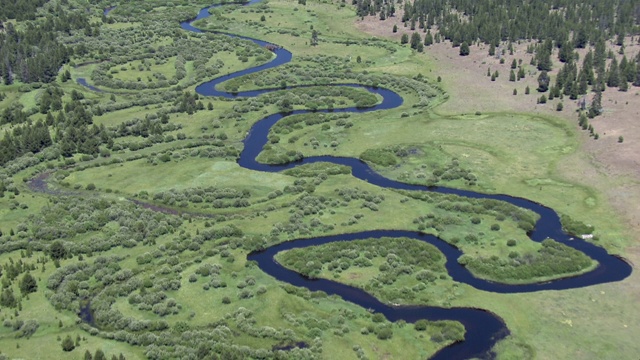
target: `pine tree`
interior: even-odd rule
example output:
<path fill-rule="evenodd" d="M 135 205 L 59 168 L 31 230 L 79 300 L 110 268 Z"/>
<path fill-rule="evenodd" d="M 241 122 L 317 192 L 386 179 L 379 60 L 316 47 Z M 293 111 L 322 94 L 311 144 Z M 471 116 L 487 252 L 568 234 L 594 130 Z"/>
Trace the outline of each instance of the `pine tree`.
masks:
<path fill-rule="evenodd" d="M 73 341 L 69 335 L 67 335 L 61 344 L 62 346 L 63 351 L 68 352 L 69 352 L 75 349 L 75 345 Z"/>
<path fill-rule="evenodd" d="M 37 291 L 37 283 L 33 276 L 32 276 L 28 271 L 22 278 L 19 285 L 21 292 L 23 296 Z"/>
<path fill-rule="evenodd" d="M 403 34 L 402 34 L 400 42 L 402 44 L 407 44 L 409 41 L 409 36 L 405 33 Z"/>
<path fill-rule="evenodd" d="M 425 36 L 424 43 L 425 46 L 429 46 L 433 44 L 433 37 L 430 31 L 431 30 L 428 30 Z"/>
<path fill-rule="evenodd" d="M 460 46 L 460 53 L 459 51 L 460 56 L 468 56 L 470 53 L 470 49 L 468 44 L 465 40 Z"/>
<path fill-rule="evenodd" d="M 548 71 L 542 71 L 539 76 L 538 79 L 538 86 L 537 90 L 540 92 L 545 92 L 549 89 L 550 78 L 547 72 Z"/>
<path fill-rule="evenodd" d="M 592 102 L 589 108 L 588 115 L 589 118 L 593 118 L 601 114 L 602 110 L 601 102 L 602 98 L 601 90 L 597 90 L 592 100 Z"/>
<path fill-rule="evenodd" d="M 607 81 L 606 83 L 608 87 L 618 87 L 620 84 L 620 77 L 617 60 L 614 58 L 611 62 L 607 74 Z"/>
<path fill-rule="evenodd" d="M 421 38 L 419 33 L 418 32 L 414 32 L 411 36 L 410 45 L 412 49 L 417 49 L 419 44 L 421 44 L 422 39 Z"/>
<path fill-rule="evenodd" d="M 103 351 L 101 349 L 97 349 L 94 355 L 93 360 L 107 360 L 105 355 Z"/>

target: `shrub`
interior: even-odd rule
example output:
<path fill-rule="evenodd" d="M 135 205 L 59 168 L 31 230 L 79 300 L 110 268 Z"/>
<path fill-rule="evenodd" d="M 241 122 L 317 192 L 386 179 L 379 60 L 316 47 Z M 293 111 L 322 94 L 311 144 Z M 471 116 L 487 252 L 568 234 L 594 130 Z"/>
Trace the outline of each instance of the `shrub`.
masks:
<path fill-rule="evenodd" d="M 427 329 L 428 325 L 428 321 L 423 319 L 422 320 L 418 320 L 414 325 L 414 329 L 418 331 L 424 331 Z"/>

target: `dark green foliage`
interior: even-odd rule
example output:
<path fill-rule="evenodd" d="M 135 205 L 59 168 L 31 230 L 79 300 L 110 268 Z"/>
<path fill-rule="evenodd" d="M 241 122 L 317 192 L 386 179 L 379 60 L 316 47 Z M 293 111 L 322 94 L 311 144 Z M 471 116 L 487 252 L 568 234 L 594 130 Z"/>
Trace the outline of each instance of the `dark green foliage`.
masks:
<path fill-rule="evenodd" d="M 63 351 L 68 352 L 69 352 L 75 349 L 75 345 L 70 335 L 67 335 L 64 339 L 61 344 L 62 348 Z"/>
<path fill-rule="evenodd" d="M 418 49 L 418 46 L 423 43 L 419 33 L 418 32 L 414 32 L 411 36 L 410 45 L 412 49 Z"/>
<path fill-rule="evenodd" d="M 106 357 L 106 356 L 102 350 L 101 349 L 97 349 L 95 352 L 94 357 L 93 355 L 93 360 L 107 360 Z"/>
<path fill-rule="evenodd" d="M 400 43 L 403 44 L 407 44 L 409 42 L 409 38 L 408 34 L 404 33 L 403 33 L 401 37 Z"/>
<path fill-rule="evenodd" d="M 595 228 L 591 225 L 584 224 L 583 222 L 574 219 L 567 215 L 562 214 L 560 218 L 564 230 L 568 233 L 576 236 L 580 236 L 586 234 L 593 234 Z"/>
<path fill-rule="evenodd" d="M 556 11 L 558 4 L 550 0 L 543 0 L 529 3 L 513 2 L 506 0 L 493 1 L 483 0 L 473 2 L 458 0 L 443 2 L 424 0 L 418 0 L 405 7 L 402 21 L 405 22 L 420 18 L 426 18 L 426 26 L 436 25 L 444 37 L 455 43 L 480 41 L 494 45 L 507 40 L 546 39 L 550 38 L 560 42 L 566 42 L 567 32 L 576 31 L 575 43 L 568 47 L 584 48 L 591 38 L 603 33 L 611 39 L 615 34 L 621 34 L 625 30 L 630 31 L 635 24 L 633 15 L 634 7 L 633 3 L 618 0 L 605 2 L 594 0 L 583 2 L 571 1 L 561 4 L 563 11 Z M 373 15 L 385 10 L 382 2 L 355 1 L 359 16 Z M 433 16 L 433 14 L 448 14 L 453 9 L 467 16 Z M 624 17 L 616 14 L 630 14 Z"/>
<path fill-rule="evenodd" d="M 52 243 L 49 248 L 49 255 L 50 255 L 52 259 L 56 260 L 65 259 L 67 255 L 67 251 L 62 241 L 57 240 Z"/>
<path fill-rule="evenodd" d="M 153 200 L 170 206 L 181 207 L 193 206 L 195 204 L 209 204 L 214 208 L 236 208 L 247 207 L 251 205 L 250 200 L 251 194 L 248 189 L 240 191 L 233 188 L 224 188 L 210 187 L 204 188 L 199 187 L 180 190 L 171 189 L 165 192 L 160 192 L 153 195 Z"/>
<path fill-rule="evenodd" d="M 19 285 L 22 295 L 26 295 L 30 293 L 33 293 L 37 291 L 37 283 L 34 277 L 28 272 L 22 277 L 22 278 Z"/>
<path fill-rule="evenodd" d="M 388 291 L 383 292 L 382 297 L 394 296 L 412 299 L 414 294 L 397 292 L 391 287 L 401 276 L 411 276 L 422 282 L 435 282 L 440 275 L 445 275 L 446 271 L 443 266 L 444 256 L 432 245 L 417 240 L 402 238 L 383 238 L 376 239 L 331 243 L 324 245 L 291 250 L 278 255 L 278 260 L 284 265 L 306 276 L 317 277 L 323 268 L 332 272 L 339 273 L 353 267 L 373 267 L 372 259 L 382 257 L 385 261 L 379 268 L 380 274 L 373 279 L 370 286 L 377 288 L 381 284 L 389 285 Z M 378 316 L 378 321 L 384 318 Z"/>
<path fill-rule="evenodd" d="M 615 57 L 611 62 L 609 68 L 607 72 L 607 81 L 606 83 L 608 87 L 616 87 L 620 86 L 621 79 L 620 78 L 620 74 L 617 61 Z M 623 80 L 626 81 L 626 78 Z"/>
<path fill-rule="evenodd" d="M 547 72 L 548 71 L 542 71 L 538 77 L 538 86 L 537 90 L 540 92 L 544 92 L 548 91 L 549 88 L 550 78 Z"/>
<path fill-rule="evenodd" d="M 376 335 L 378 339 L 383 340 L 387 340 L 392 338 L 393 336 L 393 331 L 390 325 L 383 325 L 377 328 L 376 329 Z"/>
<path fill-rule="evenodd" d="M 589 118 L 593 118 L 601 114 L 602 110 L 602 96 L 601 91 L 596 91 L 592 99 L 591 105 L 590 106 L 588 110 L 588 116 Z"/>
<path fill-rule="evenodd" d="M 15 308 L 17 305 L 17 301 L 15 297 L 11 288 L 4 288 L 0 294 L 0 306 L 8 308 Z"/>
<path fill-rule="evenodd" d="M 364 161 L 370 162 L 380 166 L 392 166 L 397 164 L 398 162 L 396 154 L 393 150 L 386 148 L 382 149 L 369 149 L 364 152 L 360 155 L 360 159 Z"/>
<path fill-rule="evenodd" d="M 473 257 L 466 255 L 461 256 L 458 261 L 479 276 L 486 277 L 499 281 L 529 281 L 536 278 L 560 276 L 578 272 L 587 268 L 592 265 L 592 260 L 580 251 L 574 249 L 550 239 L 547 239 L 542 242 L 542 247 L 537 254 L 531 254 L 505 259 L 494 256 L 487 258 Z"/>
<path fill-rule="evenodd" d="M 467 42 L 463 42 L 460 46 L 460 50 L 459 52 L 460 56 L 466 56 L 470 54 L 470 50 L 469 46 Z"/>
<path fill-rule="evenodd" d="M 351 174 L 351 168 L 347 166 L 340 165 L 331 163 L 319 162 L 307 164 L 283 171 L 284 174 L 297 177 L 315 177 L 325 175 Z"/>
<path fill-rule="evenodd" d="M 434 41 L 430 29 L 425 36 L 424 41 L 424 46 L 429 46 L 433 44 Z"/>
<path fill-rule="evenodd" d="M 429 323 L 427 322 L 429 321 L 422 319 L 424 320 L 419 320 L 415 322 L 414 327 L 415 330 L 420 331 L 425 331 L 427 328 Z"/>

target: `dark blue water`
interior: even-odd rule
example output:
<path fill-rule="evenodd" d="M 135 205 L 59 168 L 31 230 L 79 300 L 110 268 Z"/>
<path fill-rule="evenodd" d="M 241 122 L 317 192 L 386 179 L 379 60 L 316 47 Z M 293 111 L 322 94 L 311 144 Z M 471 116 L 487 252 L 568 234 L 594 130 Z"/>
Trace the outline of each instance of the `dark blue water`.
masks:
<path fill-rule="evenodd" d="M 85 78 L 78 78 L 77 81 L 77 83 L 93 91 L 98 92 L 103 92 L 102 90 L 87 83 L 87 82 Z"/>
<path fill-rule="evenodd" d="M 393 307 L 382 303 L 374 297 L 362 290 L 326 279 L 309 279 L 283 267 L 274 261 L 274 256 L 280 251 L 340 241 L 350 241 L 359 239 L 389 237 L 408 237 L 424 241 L 434 245 L 447 257 L 446 268 L 453 279 L 482 290 L 500 293 L 515 293 L 576 288 L 621 280 L 630 275 L 632 268 L 627 262 L 620 258 L 609 254 L 602 248 L 580 239 L 575 239 L 563 231 L 559 217 L 552 209 L 526 199 L 503 195 L 483 194 L 465 190 L 407 184 L 386 178 L 372 170 L 367 164 L 357 159 L 328 156 L 310 157 L 297 162 L 281 165 L 270 165 L 258 163 L 255 159 L 266 143 L 270 128 L 283 117 L 307 112 L 304 109 L 285 114 L 273 114 L 257 122 L 251 129 L 244 141 L 244 147 L 238 162 L 243 167 L 257 171 L 276 172 L 313 162 L 330 162 L 351 167 L 353 176 L 380 187 L 409 190 L 426 191 L 457 195 L 472 198 L 501 200 L 537 213 L 540 217 L 529 237 L 535 242 L 550 238 L 583 252 L 599 263 L 597 268 L 586 274 L 543 283 L 524 285 L 509 285 L 491 282 L 473 277 L 466 268 L 458 264 L 457 260 L 462 254 L 458 249 L 434 236 L 411 231 L 395 230 L 381 230 L 297 240 L 275 245 L 263 251 L 251 253 L 247 259 L 256 261 L 262 270 L 281 281 L 312 290 L 338 295 L 345 300 L 383 314 L 391 321 L 404 320 L 412 323 L 420 319 L 460 321 L 466 328 L 465 340 L 442 349 L 433 359 L 459 359 L 475 357 L 491 357 L 491 349 L 497 341 L 507 336 L 509 331 L 503 321 L 497 315 L 480 309 L 466 308 L 444 308 L 420 306 Z M 195 90 L 202 95 L 230 98 L 237 97 L 252 97 L 268 92 L 283 89 L 267 89 L 234 93 L 229 93 L 216 89 L 217 85 L 230 79 L 278 66 L 291 61 L 292 53 L 276 45 L 273 59 L 266 64 L 229 74 L 198 85 Z M 354 84 L 336 85 L 361 88 L 381 96 L 383 100 L 376 106 L 364 109 L 358 108 L 335 109 L 331 112 L 366 112 L 386 110 L 400 106 L 403 100 L 398 94 L 388 89 L 368 87 Z M 196 32 L 203 32 L 192 26 L 193 21 L 209 17 L 208 8 L 204 8 L 194 19 L 181 23 L 183 29 Z M 253 42 L 261 46 L 274 45 L 263 41 L 230 34 L 225 34 Z M 101 91 L 90 86 L 78 79 L 79 83 L 95 91 Z M 256 3 L 261 0 L 253 0 L 245 5 Z"/>
<path fill-rule="evenodd" d="M 112 6 L 105 8 L 103 12 L 103 15 L 106 16 L 113 10 L 117 7 L 115 6 Z"/>

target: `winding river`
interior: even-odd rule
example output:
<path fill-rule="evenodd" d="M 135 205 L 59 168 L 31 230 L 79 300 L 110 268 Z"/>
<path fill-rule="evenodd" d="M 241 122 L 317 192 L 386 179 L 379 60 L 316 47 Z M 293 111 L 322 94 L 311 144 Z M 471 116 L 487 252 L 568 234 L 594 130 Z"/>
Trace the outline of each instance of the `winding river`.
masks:
<path fill-rule="evenodd" d="M 350 166 L 353 176 L 378 186 L 388 188 L 436 192 L 474 198 L 501 200 L 537 213 L 540 217 L 534 229 L 529 235 L 534 242 L 550 238 L 583 252 L 599 263 L 598 267 L 583 275 L 542 283 L 523 285 L 509 285 L 478 279 L 456 261 L 463 254 L 455 247 L 434 236 L 411 231 L 397 230 L 380 230 L 296 240 L 279 244 L 262 251 L 249 254 L 247 259 L 256 261 L 262 270 L 279 280 L 314 291 L 320 290 L 330 294 L 338 295 L 345 300 L 383 314 L 391 321 L 404 320 L 408 322 L 414 322 L 420 319 L 439 320 L 453 320 L 461 322 L 466 329 L 465 340 L 446 347 L 434 355 L 433 359 L 459 359 L 475 357 L 492 357 L 490 352 L 495 343 L 508 335 L 509 331 L 503 321 L 497 315 L 480 309 L 468 308 L 445 308 L 421 306 L 391 306 L 384 304 L 363 290 L 325 279 L 309 279 L 278 264 L 274 259 L 275 254 L 284 250 L 324 244 L 332 242 L 385 237 L 407 237 L 427 242 L 437 247 L 447 258 L 446 268 L 455 281 L 468 284 L 478 289 L 499 293 L 517 293 L 547 290 L 559 290 L 582 287 L 621 280 L 629 276 L 632 270 L 631 266 L 621 258 L 609 254 L 602 248 L 564 233 L 557 213 L 549 208 L 529 200 L 505 195 L 483 194 L 466 190 L 406 184 L 386 178 L 372 170 L 368 165 L 358 159 L 328 156 L 308 157 L 298 162 L 281 165 L 270 165 L 258 163 L 255 159 L 266 143 L 270 128 L 283 117 L 308 111 L 299 110 L 291 113 L 270 115 L 259 121 L 253 126 L 244 141 L 244 148 L 238 161 L 240 166 L 256 171 L 275 172 L 305 164 L 317 162 L 328 162 Z M 198 85 L 195 90 L 201 95 L 230 98 L 239 97 L 252 97 L 276 90 L 270 89 L 241 92 L 232 94 L 218 90 L 216 86 L 225 81 L 241 76 L 282 65 L 291 61 L 292 53 L 278 46 L 274 51 L 276 56 L 273 60 L 265 64 L 226 75 Z M 370 109 L 350 108 L 336 109 L 331 112 L 368 112 L 396 108 L 404 101 L 398 94 L 390 90 L 353 84 L 347 85 L 334 85 L 363 88 L 382 97 L 382 102 Z M 193 19 L 180 24 L 185 31 L 203 32 L 192 26 L 193 22 L 209 16 L 209 8 L 205 8 Z M 252 41 L 261 47 L 270 44 L 261 40 L 230 34 L 224 34 Z M 84 79 L 78 79 L 79 84 L 89 86 Z M 261 0 L 254 0 L 244 5 L 251 5 Z M 101 91 L 95 87 L 89 87 L 95 91 Z"/>

